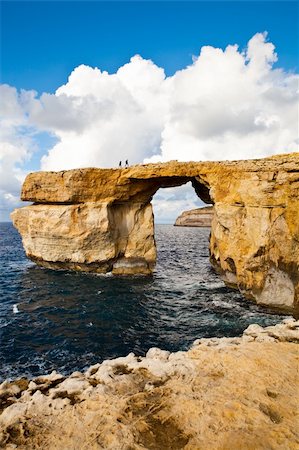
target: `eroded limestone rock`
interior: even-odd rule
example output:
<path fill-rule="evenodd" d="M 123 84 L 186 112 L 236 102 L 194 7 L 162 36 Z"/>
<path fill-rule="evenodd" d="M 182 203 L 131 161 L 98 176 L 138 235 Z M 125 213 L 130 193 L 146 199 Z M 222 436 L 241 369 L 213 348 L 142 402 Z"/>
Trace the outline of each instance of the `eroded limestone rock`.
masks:
<path fill-rule="evenodd" d="M 155 348 L 150 349 L 145 357 L 138 357 L 133 354 L 91 366 L 85 373 L 76 372 L 67 378 L 54 373 L 30 381 L 24 379 L 1 383 L 0 388 L 0 403 L 5 399 L 0 412 L 0 448 L 49 449 L 102 449 L 121 450 L 125 448 L 174 450 L 179 449 L 239 450 L 266 449 L 297 449 L 299 444 L 298 423 L 298 358 L 299 322 L 287 318 L 283 323 L 265 328 L 251 324 L 241 337 L 198 339 L 189 351 L 172 353 Z M 31 383 L 40 388 L 33 390 L 28 387 Z"/>
<path fill-rule="evenodd" d="M 116 274 L 148 274 L 152 272 L 156 258 L 153 215 L 150 201 L 157 190 L 162 187 L 178 186 L 190 181 L 199 197 L 207 203 L 215 205 L 211 231 L 210 248 L 211 263 L 228 285 L 238 288 L 248 297 L 259 303 L 298 315 L 299 281 L 299 153 L 294 153 L 259 160 L 220 162 L 181 163 L 174 161 L 168 163 L 134 166 L 127 169 L 82 169 L 59 172 L 40 172 L 27 175 L 22 191 L 22 199 L 35 204 L 14 211 L 11 218 L 21 234 L 27 256 L 44 267 L 101 272 L 112 271 Z"/>
<path fill-rule="evenodd" d="M 213 207 L 201 207 L 203 208 L 198 208 L 182 212 L 177 218 L 174 225 L 176 226 L 193 227 L 210 227 L 212 222 L 213 214 Z"/>
<path fill-rule="evenodd" d="M 130 203 L 116 204 L 109 204 L 105 202 L 87 202 L 69 205 L 59 204 L 35 204 L 15 211 L 12 215 L 14 223 L 22 236 L 27 256 L 41 266 L 54 269 L 66 269 L 101 273 L 105 273 L 113 270 L 116 273 L 135 273 L 139 273 L 150 274 L 156 260 L 156 249 L 154 239 L 153 217 L 151 204 Z M 133 269 L 129 270 L 132 265 Z"/>

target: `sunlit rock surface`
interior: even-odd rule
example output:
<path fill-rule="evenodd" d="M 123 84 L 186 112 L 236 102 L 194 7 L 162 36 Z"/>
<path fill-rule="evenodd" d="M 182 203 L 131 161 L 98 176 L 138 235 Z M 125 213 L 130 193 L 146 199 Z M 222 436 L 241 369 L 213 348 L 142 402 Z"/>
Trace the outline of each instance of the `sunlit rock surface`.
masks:
<path fill-rule="evenodd" d="M 298 269 L 299 259 L 299 153 L 295 153 L 258 160 L 223 162 L 195 162 L 181 163 L 174 161 L 167 163 L 134 166 L 124 169 L 81 169 L 58 172 L 36 172 L 28 175 L 22 188 L 22 199 L 35 204 L 14 211 L 12 217 L 14 224 L 22 235 L 23 243 L 27 256 L 44 267 L 101 272 L 111 271 L 117 274 L 150 274 L 154 268 L 156 253 L 152 208 L 150 202 L 156 191 L 162 187 L 178 186 L 191 181 L 198 196 L 207 203 L 215 205 L 211 231 L 210 250 L 211 263 L 228 285 L 239 288 L 245 295 L 259 303 L 298 315 L 299 279 Z"/>
<path fill-rule="evenodd" d="M 5 381 L 0 386 L 0 447 L 8 449 L 14 448 L 51 450 L 80 449 L 155 449 L 172 450 L 177 449 L 242 450 L 297 449 L 299 444 L 298 423 L 298 360 L 299 322 L 292 319 L 287 319 L 279 325 L 263 328 L 258 325 L 250 325 L 241 337 L 200 339 L 196 341 L 188 352 L 171 353 L 155 348 L 150 349 L 145 357 L 137 357 L 133 354 L 91 366 L 85 373 L 75 372 L 67 378 L 55 372 L 29 380 L 25 378 L 13 381 Z"/>
<path fill-rule="evenodd" d="M 156 249 L 154 239 L 154 233 L 152 207 L 150 203 L 144 204 L 129 202 L 116 205 L 98 201 L 73 204 L 35 204 L 15 211 L 12 216 L 15 225 L 22 236 L 27 256 L 38 264 L 48 268 L 59 269 L 65 269 L 103 273 L 114 270 L 118 273 L 126 273 L 126 266 L 129 273 L 134 273 L 134 261 L 136 267 L 135 272 L 149 274 L 156 261 Z"/>
<path fill-rule="evenodd" d="M 182 212 L 177 218 L 174 225 L 176 226 L 195 227 L 210 227 L 212 222 L 213 214 L 213 207 L 201 207 L 203 208 L 198 208 Z"/>

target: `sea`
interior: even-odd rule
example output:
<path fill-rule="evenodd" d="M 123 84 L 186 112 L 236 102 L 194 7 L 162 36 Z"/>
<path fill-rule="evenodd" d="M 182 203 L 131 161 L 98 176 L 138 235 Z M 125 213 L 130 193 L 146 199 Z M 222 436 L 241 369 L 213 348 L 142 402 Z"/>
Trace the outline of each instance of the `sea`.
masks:
<path fill-rule="evenodd" d="M 155 225 L 155 232 L 158 254 L 156 269 L 152 277 L 137 276 L 123 277 L 41 269 L 25 257 L 20 236 L 11 223 L 0 223 L 0 379 L 37 376 L 55 370 L 63 374 L 69 374 L 77 370 L 82 371 L 92 364 L 133 352 L 137 355 L 144 355 L 151 346 L 171 351 L 187 350 L 195 339 L 205 337 L 239 336 L 249 324 L 256 323 L 266 326 L 278 323 L 284 318 L 247 300 L 237 291 L 226 287 L 209 263 L 208 243 L 210 230 L 206 228 L 188 228 L 169 225 Z"/>

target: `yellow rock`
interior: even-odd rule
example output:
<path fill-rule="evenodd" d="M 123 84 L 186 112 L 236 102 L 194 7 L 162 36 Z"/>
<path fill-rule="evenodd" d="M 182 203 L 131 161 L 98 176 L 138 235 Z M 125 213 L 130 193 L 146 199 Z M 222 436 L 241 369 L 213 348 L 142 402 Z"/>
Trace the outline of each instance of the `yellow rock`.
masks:
<path fill-rule="evenodd" d="M 182 163 L 175 161 L 162 164 L 137 165 L 126 169 L 80 169 L 61 172 L 40 172 L 29 174 L 24 183 L 21 196 L 24 201 L 31 201 L 35 204 L 16 210 L 11 214 L 14 224 L 22 235 L 24 247 L 28 257 L 45 267 L 100 272 L 111 271 L 116 274 L 148 274 L 152 272 L 156 259 L 153 216 L 151 202 L 153 196 L 160 187 L 178 186 L 190 181 L 199 197 L 207 203 L 214 205 L 210 244 L 210 261 L 227 284 L 240 289 L 245 295 L 258 303 L 298 315 L 299 281 L 299 153 L 294 153 L 258 160 L 219 162 L 194 162 Z"/>

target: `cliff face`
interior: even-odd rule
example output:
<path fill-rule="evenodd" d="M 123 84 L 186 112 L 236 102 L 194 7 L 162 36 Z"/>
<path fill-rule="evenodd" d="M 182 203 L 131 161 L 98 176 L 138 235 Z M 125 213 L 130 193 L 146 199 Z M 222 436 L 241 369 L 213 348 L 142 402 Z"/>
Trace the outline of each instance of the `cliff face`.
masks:
<path fill-rule="evenodd" d="M 182 212 L 177 218 L 174 225 L 176 226 L 193 227 L 210 227 L 212 222 L 213 214 L 213 207 L 204 207 L 202 208 L 198 208 Z"/>
<path fill-rule="evenodd" d="M 298 266 L 299 262 L 299 154 L 291 154 L 258 160 L 226 162 L 181 163 L 175 162 L 134 166 L 127 169 L 82 169 L 59 172 L 39 172 L 28 175 L 22 188 L 22 199 L 35 204 L 14 211 L 12 218 L 23 239 L 23 243 L 27 256 L 44 267 L 103 272 L 112 271 L 116 274 L 148 274 L 152 272 L 156 259 L 153 216 L 150 201 L 157 190 L 162 187 L 178 186 L 190 181 L 199 197 L 207 203 L 215 205 L 211 231 L 210 249 L 211 263 L 227 284 L 239 288 L 244 294 L 260 303 L 282 310 L 293 312 L 298 308 L 299 286 Z"/>
<path fill-rule="evenodd" d="M 257 171 L 229 177 L 224 175 L 222 179 L 214 193 L 215 203 L 215 213 L 213 218 L 210 245 L 211 262 L 227 284 L 239 288 L 247 297 L 255 298 L 258 303 L 298 314 L 299 278 L 299 206 L 298 198 L 299 190 L 299 155 L 295 156 L 293 169 L 285 171 L 280 165 L 278 159 L 276 168 L 265 172 Z"/>

